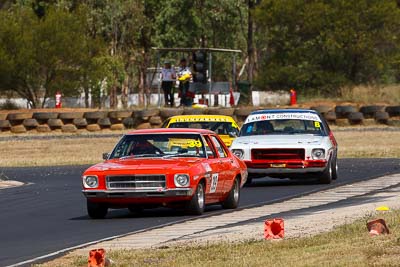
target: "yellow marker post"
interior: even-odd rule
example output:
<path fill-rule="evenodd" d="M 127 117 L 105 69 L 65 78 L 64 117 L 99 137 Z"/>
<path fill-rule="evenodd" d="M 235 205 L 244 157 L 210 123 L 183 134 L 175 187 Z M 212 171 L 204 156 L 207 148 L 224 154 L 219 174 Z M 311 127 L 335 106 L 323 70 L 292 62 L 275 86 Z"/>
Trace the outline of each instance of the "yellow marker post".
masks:
<path fill-rule="evenodd" d="M 389 211 L 390 210 L 389 207 L 385 206 L 382 206 L 378 207 L 374 210 L 379 211 Z"/>

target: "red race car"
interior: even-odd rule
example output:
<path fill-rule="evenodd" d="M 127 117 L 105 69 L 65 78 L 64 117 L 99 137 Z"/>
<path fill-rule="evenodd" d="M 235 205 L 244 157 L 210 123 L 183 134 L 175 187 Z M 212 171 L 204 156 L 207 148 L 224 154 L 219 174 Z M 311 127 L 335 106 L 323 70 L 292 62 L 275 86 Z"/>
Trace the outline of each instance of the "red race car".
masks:
<path fill-rule="evenodd" d="M 224 208 L 233 209 L 239 205 L 240 189 L 247 180 L 247 166 L 229 150 L 217 134 L 209 130 L 193 129 L 175 129 L 159 129 L 137 130 L 123 136 L 111 153 L 106 153 L 102 156 L 106 161 L 95 165 L 86 170 L 82 176 L 83 192 L 87 199 L 87 210 L 90 218 L 104 218 L 109 208 L 127 208 L 131 211 L 160 206 L 183 207 L 191 214 L 199 215 L 203 213 L 205 205 L 210 204 L 221 203 Z"/>

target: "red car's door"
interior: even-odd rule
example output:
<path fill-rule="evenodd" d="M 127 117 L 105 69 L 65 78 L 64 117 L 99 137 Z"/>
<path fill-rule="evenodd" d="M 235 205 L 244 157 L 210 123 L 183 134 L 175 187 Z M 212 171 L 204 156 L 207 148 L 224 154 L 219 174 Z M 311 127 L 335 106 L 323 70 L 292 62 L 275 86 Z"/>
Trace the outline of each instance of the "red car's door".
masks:
<path fill-rule="evenodd" d="M 218 156 L 218 153 L 215 148 L 211 139 L 208 135 L 204 135 L 205 141 L 205 146 L 207 153 L 208 161 L 207 163 L 210 169 L 207 179 L 206 192 L 206 201 L 207 203 L 220 201 L 219 200 L 223 191 L 223 179 L 221 176 L 222 165 Z"/>
<path fill-rule="evenodd" d="M 220 173 L 221 181 L 219 181 L 223 183 L 221 190 L 221 194 L 223 194 L 227 192 L 232 188 L 234 179 L 235 171 L 232 164 L 232 160 L 229 156 L 229 152 L 226 147 L 220 139 L 215 136 L 211 136 L 211 140 L 212 140 L 219 158 L 220 168 Z"/>

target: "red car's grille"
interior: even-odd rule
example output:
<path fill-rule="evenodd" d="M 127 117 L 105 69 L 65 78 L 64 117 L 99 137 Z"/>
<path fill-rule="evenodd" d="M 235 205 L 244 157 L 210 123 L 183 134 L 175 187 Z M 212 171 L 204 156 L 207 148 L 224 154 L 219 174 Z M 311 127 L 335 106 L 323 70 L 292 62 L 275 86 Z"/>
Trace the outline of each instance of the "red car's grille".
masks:
<path fill-rule="evenodd" d="M 118 175 L 114 176 L 106 176 L 107 189 L 137 189 L 154 190 L 165 189 L 166 185 L 166 180 L 165 175 Z"/>
<path fill-rule="evenodd" d="M 253 161 L 254 160 L 304 160 L 305 158 L 305 150 L 303 149 L 252 149 L 251 152 Z"/>

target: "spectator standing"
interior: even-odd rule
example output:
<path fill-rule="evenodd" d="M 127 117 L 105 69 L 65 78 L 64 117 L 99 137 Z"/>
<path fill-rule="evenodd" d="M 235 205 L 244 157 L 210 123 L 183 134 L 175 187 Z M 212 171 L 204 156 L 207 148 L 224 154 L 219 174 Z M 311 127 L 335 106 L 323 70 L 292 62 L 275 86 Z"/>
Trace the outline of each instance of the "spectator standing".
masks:
<path fill-rule="evenodd" d="M 174 98 L 173 85 L 176 79 L 176 74 L 174 68 L 171 67 L 171 63 L 169 61 L 165 61 L 161 73 L 161 77 L 162 81 L 161 86 L 164 93 L 165 106 L 168 106 L 173 107 L 174 105 Z"/>
<path fill-rule="evenodd" d="M 190 69 L 187 65 L 187 62 L 185 58 L 180 59 L 180 65 L 178 69 L 179 90 L 179 94 L 181 99 L 180 104 L 180 106 L 191 106 L 193 101 L 193 98 L 191 92 L 189 92 L 189 84 L 191 77 L 192 79 L 192 74 Z"/>

